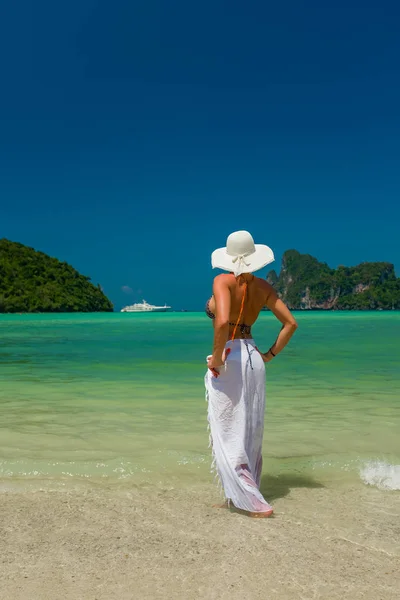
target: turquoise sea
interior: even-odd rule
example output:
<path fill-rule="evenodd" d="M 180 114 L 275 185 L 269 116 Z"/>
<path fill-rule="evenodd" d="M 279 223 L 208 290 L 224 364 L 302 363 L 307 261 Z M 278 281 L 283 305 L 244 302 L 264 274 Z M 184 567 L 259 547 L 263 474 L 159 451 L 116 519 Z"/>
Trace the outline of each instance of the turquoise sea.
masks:
<path fill-rule="evenodd" d="M 211 481 L 204 385 L 205 359 L 212 346 L 212 328 L 204 313 L 167 313 L 159 314 L 0 315 L 0 485 L 4 487 L 23 484 L 65 486 L 90 482 L 95 485 L 190 484 Z M 267 404 L 264 445 L 264 471 L 272 475 L 291 471 L 335 485 L 351 480 L 389 490 L 400 489 L 400 312 L 360 313 L 297 313 L 299 328 L 290 344 L 283 353 L 267 366 Z M 266 350 L 276 337 L 280 326 L 270 313 L 261 314 L 254 328 L 254 336 L 259 347 Z"/>

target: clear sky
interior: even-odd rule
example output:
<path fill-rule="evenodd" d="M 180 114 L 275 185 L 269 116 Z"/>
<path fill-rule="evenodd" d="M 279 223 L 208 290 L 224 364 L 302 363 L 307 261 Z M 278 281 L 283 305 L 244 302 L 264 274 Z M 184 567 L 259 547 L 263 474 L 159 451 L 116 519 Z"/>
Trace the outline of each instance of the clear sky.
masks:
<path fill-rule="evenodd" d="M 225 244 L 226 237 L 232 230 L 249 229 L 258 243 L 268 244 L 275 250 L 277 271 L 283 251 L 290 248 L 314 255 L 332 266 L 379 260 L 394 262 L 400 275 L 400 3 L 396 1 L 340 0 L 328 3 L 319 0 L 275 2 L 261 1 L 115 0 L 72 0 L 68 2 L 19 0 L 2 4 L 0 12 L 0 236 L 32 246 L 68 262 L 100 284 L 117 307 L 145 298 L 152 303 L 170 302 L 174 308 L 200 309 L 209 294 L 213 275 L 210 264 L 210 251 Z"/>

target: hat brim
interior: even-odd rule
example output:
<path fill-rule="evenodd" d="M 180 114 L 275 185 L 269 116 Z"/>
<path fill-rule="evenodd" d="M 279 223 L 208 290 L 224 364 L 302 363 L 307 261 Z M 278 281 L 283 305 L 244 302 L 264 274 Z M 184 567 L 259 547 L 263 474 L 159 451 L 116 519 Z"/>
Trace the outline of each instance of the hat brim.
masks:
<path fill-rule="evenodd" d="M 217 249 L 212 253 L 211 258 L 212 268 L 218 268 L 226 271 L 233 272 L 237 275 L 244 273 L 250 273 L 261 269 L 275 260 L 273 250 L 267 246 L 260 244 L 255 244 L 255 252 L 249 255 L 245 256 L 243 261 L 234 261 L 234 257 L 228 254 L 226 247 Z"/>

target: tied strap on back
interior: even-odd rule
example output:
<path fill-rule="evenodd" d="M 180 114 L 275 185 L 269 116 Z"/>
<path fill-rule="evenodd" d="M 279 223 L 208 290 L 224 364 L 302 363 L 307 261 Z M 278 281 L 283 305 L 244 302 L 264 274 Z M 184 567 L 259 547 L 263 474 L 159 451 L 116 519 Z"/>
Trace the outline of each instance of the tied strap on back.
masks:
<path fill-rule="evenodd" d="M 244 285 L 244 291 L 242 299 L 241 306 L 238 319 L 237 319 L 233 332 L 231 339 L 232 342 L 235 338 L 235 335 L 243 313 L 244 307 L 248 286 L 247 282 L 245 280 Z M 247 339 L 245 339 L 244 341 L 248 353 L 250 366 L 251 370 L 254 370 L 252 360 L 251 353 L 248 346 Z"/>
<path fill-rule="evenodd" d="M 245 300 L 247 291 L 247 283 L 245 280 L 244 285 L 244 289 L 239 316 L 235 325 L 231 339 L 232 342 L 235 338 L 236 332 L 243 313 Z"/>

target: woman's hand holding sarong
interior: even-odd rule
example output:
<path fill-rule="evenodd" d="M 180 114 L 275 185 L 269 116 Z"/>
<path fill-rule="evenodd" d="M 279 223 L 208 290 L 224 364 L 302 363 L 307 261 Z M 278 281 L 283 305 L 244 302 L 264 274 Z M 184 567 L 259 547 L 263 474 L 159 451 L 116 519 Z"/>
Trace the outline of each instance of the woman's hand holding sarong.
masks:
<path fill-rule="evenodd" d="M 207 365 L 210 370 L 215 377 L 219 377 L 219 372 L 218 368 L 224 365 L 227 358 L 231 350 L 228 348 L 223 351 L 221 358 L 215 357 L 212 355 L 207 356 Z"/>

